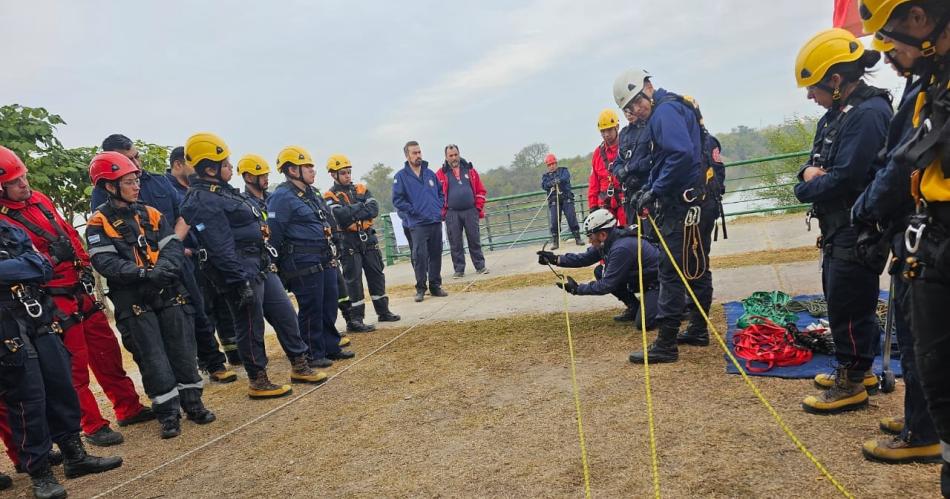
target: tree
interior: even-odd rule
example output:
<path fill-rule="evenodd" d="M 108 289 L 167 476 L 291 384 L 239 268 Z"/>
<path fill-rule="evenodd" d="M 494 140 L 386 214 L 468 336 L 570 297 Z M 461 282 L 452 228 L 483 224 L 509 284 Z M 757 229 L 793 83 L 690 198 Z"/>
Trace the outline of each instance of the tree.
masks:
<path fill-rule="evenodd" d="M 85 215 L 89 189 L 88 164 L 96 148 L 85 148 L 65 149 L 54 133 L 57 126 L 66 123 L 59 115 L 49 113 L 45 108 L 32 108 L 13 104 L 0 107 L 0 143 L 14 151 L 25 163 L 29 171 L 29 179 L 32 187 L 48 195 L 63 214 L 66 220 L 72 221 L 77 213 Z"/>
<path fill-rule="evenodd" d="M 141 166 L 144 170 L 156 173 L 161 173 L 165 172 L 168 166 L 168 159 L 171 148 L 167 146 L 163 146 L 150 143 L 138 139 L 134 141 L 135 147 L 139 153 L 139 159 Z"/>
<path fill-rule="evenodd" d="M 755 193 L 758 198 L 775 198 L 780 205 L 791 205 L 799 203 L 790 184 L 795 182 L 797 173 L 801 167 L 802 161 L 800 157 L 783 160 L 773 161 L 761 164 L 756 168 L 756 173 L 762 175 L 761 185 L 770 186 Z M 783 125 L 768 128 L 763 133 L 767 141 L 770 153 L 775 155 L 802 151 L 811 149 L 817 123 L 815 118 L 794 117 L 785 121 Z"/>
<path fill-rule="evenodd" d="M 370 171 L 360 179 L 366 184 L 368 189 L 379 204 L 381 214 L 394 211 L 392 203 L 393 168 L 389 167 L 382 163 L 375 163 Z"/>

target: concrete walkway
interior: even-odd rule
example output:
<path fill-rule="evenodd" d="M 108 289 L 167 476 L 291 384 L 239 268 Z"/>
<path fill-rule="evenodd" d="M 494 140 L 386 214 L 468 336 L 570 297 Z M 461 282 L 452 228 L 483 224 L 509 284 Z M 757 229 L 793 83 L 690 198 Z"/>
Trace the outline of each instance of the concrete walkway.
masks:
<path fill-rule="evenodd" d="M 387 324 L 387 327 L 408 327 L 430 316 L 432 321 L 465 321 L 515 315 L 549 313 L 563 310 L 562 298 L 552 276 L 552 285 L 486 292 L 476 291 L 450 294 L 448 298 L 434 298 L 427 295 L 423 303 L 415 303 L 411 297 L 395 298 L 390 302 L 392 310 L 403 317 L 402 322 Z M 714 302 L 721 303 L 745 298 L 757 290 L 780 290 L 793 295 L 822 293 L 818 258 L 813 261 L 719 269 L 712 268 L 714 283 Z M 726 255 L 814 245 L 817 234 L 817 223 L 811 232 L 806 231 L 803 213 L 743 220 L 728 227 L 730 239 L 713 242 L 713 255 Z M 479 279 L 538 272 L 546 270 L 537 264 L 535 253 L 541 245 L 532 245 L 486 253 L 487 266 L 492 273 L 485 275 L 475 275 L 469 260 L 467 276 L 458 280 L 452 279 L 452 266 L 448 255 L 443 258 L 443 283 L 464 283 Z M 569 309 L 573 312 L 618 308 L 622 305 L 610 295 L 604 296 L 568 296 Z M 401 262 L 386 269 L 388 285 L 412 284 L 414 280 L 410 263 Z M 571 241 L 563 241 L 558 252 L 584 251 Z M 367 322 L 375 322 L 373 311 L 367 310 Z M 882 287 L 886 290 L 886 280 L 882 277 Z"/>

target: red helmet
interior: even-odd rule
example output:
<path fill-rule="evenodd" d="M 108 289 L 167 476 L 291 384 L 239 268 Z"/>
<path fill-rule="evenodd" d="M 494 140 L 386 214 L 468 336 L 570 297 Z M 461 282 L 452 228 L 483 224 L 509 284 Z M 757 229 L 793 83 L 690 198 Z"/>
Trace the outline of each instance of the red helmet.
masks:
<path fill-rule="evenodd" d="M 100 180 L 105 180 L 114 181 L 130 173 L 137 173 L 141 171 L 128 157 L 118 152 L 111 151 L 97 154 L 92 160 L 89 166 L 89 174 L 93 185 L 98 184 Z"/>
<path fill-rule="evenodd" d="M 27 168 L 21 159 L 12 151 L 6 147 L 0 146 L 0 183 L 4 183 L 9 182 L 26 174 Z"/>
<path fill-rule="evenodd" d="M 555 155 L 550 153 L 546 155 L 545 159 L 545 163 L 548 165 L 552 165 L 557 163 L 557 159 Z"/>

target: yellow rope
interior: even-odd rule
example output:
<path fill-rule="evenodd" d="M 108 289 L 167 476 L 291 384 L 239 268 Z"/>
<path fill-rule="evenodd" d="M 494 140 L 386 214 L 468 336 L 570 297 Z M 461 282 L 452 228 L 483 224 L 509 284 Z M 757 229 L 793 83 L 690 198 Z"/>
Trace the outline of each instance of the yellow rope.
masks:
<path fill-rule="evenodd" d="M 648 352 L 645 304 L 646 300 L 643 277 L 642 234 L 642 227 L 638 223 L 637 228 L 637 255 L 640 303 L 641 331 L 644 361 L 645 383 L 646 400 L 648 416 L 649 438 L 654 497 L 660 499 L 660 488 L 654 418 Z"/>
<path fill-rule="evenodd" d="M 836 488 L 844 497 L 855 498 L 840 482 L 835 479 L 827 469 L 801 441 L 792 431 L 784 420 L 765 397 L 747 374 L 709 318 L 706 312 L 700 304 L 690 285 L 679 267 L 676 263 L 665 240 L 651 215 L 647 215 L 665 252 L 679 276 L 683 281 L 689 294 L 694 302 L 697 309 L 703 316 L 720 345 L 743 379 L 759 400 L 766 408 L 781 428 L 797 447 Z"/>
<path fill-rule="evenodd" d="M 573 396 L 575 406 L 577 426 L 582 463 L 585 492 L 586 499 L 591 499 L 590 477 L 585 438 L 583 428 L 579 386 L 576 375 L 576 362 L 569 314 L 568 295 L 566 289 L 562 294 L 570 361 L 570 368 Z M 555 232 L 558 242 L 560 242 L 561 231 L 560 202 L 560 185 L 555 177 L 556 219 L 557 226 Z M 561 273 L 562 286 L 566 285 L 566 277 Z"/>

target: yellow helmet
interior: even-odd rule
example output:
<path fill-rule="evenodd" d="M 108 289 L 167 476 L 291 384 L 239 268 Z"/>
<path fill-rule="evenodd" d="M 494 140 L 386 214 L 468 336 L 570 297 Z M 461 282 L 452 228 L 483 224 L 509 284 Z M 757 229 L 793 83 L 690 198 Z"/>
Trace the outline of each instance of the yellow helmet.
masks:
<path fill-rule="evenodd" d="M 605 109 L 600 113 L 597 124 L 599 130 L 603 131 L 604 130 L 613 128 L 619 126 L 619 119 L 617 114 L 611 109 Z"/>
<path fill-rule="evenodd" d="M 277 162 L 278 169 L 282 170 L 285 163 L 290 163 L 297 166 L 308 165 L 314 165 L 314 162 L 309 152 L 301 146 L 288 146 L 281 150 L 278 155 Z"/>
<path fill-rule="evenodd" d="M 341 154 L 332 154 L 328 159 L 326 165 L 328 172 L 335 172 L 347 168 L 352 168 L 352 165 L 349 159 L 345 155 Z"/>
<path fill-rule="evenodd" d="M 893 42 L 889 42 L 884 40 L 883 36 L 879 33 L 874 33 L 871 42 L 871 46 L 872 50 L 875 50 L 880 52 L 885 53 L 889 52 L 895 48 Z"/>
<path fill-rule="evenodd" d="M 816 85 L 824 79 L 829 69 L 836 64 L 856 61 L 861 58 L 865 51 L 864 47 L 853 34 L 846 30 L 838 28 L 832 28 L 819 33 L 809 40 L 802 48 L 797 56 L 795 68 L 798 87 L 801 88 Z"/>
<path fill-rule="evenodd" d="M 246 154 L 239 160 L 237 168 L 239 175 L 246 173 L 256 176 L 269 174 L 270 170 L 269 166 L 265 159 L 261 156 L 256 154 Z"/>
<path fill-rule="evenodd" d="M 219 136 L 209 132 L 201 132 L 195 134 L 188 138 L 184 147 L 186 164 L 194 168 L 202 159 L 208 159 L 214 161 L 222 161 L 230 156 L 230 152 L 228 146 Z"/>
<path fill-rule="evenodd" d="M 874 33 L 881 30 L 887 23 L 895 8 L 902 4 L 908 3 L 911 0 L 859 0 L 859 13 L 862 20 L 862 27 L 865 33 Z"/>

